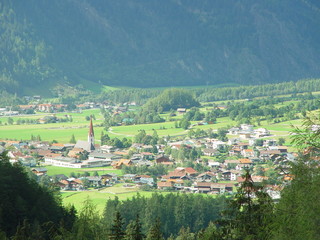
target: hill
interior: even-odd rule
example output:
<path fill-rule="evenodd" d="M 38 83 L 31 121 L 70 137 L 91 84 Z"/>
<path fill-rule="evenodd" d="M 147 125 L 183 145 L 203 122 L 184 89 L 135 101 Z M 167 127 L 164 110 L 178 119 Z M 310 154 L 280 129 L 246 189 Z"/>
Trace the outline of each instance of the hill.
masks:
<path fill-rule="evenodd" d="M 43 0 L 15 1 L 3 0 L 0 4 L 0 36 L 2 40 L 0 44 L 0 81 L 1 89 L 22 94 L 36 85 L 43 89 L 49 89 L 58 83 L 91 86 L 91 84 L 99 85 L 145 87 L 210 85 L 230 82 L 240 84 L 253 84 L 281 82 L 320 76 L 320 32 L 317 27 L 320 20 L 320 2 L 311 0 L 287 0 L 277 1 L 263 0 L 223 1 L 213 0 L 186 1 L 176 0 L 154 0 L 142 1 L 126 0 L 118 1 L 78 0 Z"/>

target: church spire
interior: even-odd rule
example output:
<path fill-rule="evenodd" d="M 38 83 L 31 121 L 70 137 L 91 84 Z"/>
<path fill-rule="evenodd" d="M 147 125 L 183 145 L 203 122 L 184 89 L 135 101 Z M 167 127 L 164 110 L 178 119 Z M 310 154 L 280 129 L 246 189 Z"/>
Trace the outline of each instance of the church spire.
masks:
<path fill-rule="evenodd" d="M 90 123 L 88 135 L 88 141 L 90 145 L 90 150 L 94 150 L 95 149 L 94 146 L 94 133 L 92 120 L 92 116 L 90 116 Z"/>

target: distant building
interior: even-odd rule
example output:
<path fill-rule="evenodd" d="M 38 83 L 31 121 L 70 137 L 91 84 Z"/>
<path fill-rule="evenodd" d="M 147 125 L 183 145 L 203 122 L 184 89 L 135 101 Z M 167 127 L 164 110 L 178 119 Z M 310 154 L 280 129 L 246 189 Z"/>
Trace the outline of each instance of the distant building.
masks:
<path fill-rule="evenodd" d="M 80 140 L 79 139 L 74 147 L 75 148 L 80 148 L 88 152 L 91 152 L 95 150 L 94 141 L 94 133 L 92 121 L 92 116 L 90 119 L 90 123 L 88 135 L 88 140 L 86 141 Z"/>

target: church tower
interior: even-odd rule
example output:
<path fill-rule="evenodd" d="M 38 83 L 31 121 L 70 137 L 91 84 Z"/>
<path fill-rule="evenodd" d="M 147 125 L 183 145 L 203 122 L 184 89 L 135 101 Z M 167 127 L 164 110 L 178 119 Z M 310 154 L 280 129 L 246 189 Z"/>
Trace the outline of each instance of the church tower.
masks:
<path fill-rule="evenodd" d="M 92 116 L 90 116 L 90 123 L 88 135 L 88 142 L 90 146 L 90 150 L 94 150 L 95 149 L 94 144 L 94 133 L 92 121 Z"/>

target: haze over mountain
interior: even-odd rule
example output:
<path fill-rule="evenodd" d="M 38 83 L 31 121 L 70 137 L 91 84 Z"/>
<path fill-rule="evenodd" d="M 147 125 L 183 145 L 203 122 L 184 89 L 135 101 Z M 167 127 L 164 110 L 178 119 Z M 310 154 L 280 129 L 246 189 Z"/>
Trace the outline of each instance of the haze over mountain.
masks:
<path fill-rule="evenodd" d="M 43 86 L 53 86 L 58 83 L 78 84 L 91 82 L 100 84 L 120 86 L 150 87 L 165 86 L 208 85 L 223 83 L 255 84 L 288 81 L 320 76 L 320 1 L 314 0 L 196 0 L 102 0 L 3 0 L 0 4 L 0 88 L 12 92 L 24 93 L 24 87 Z"/>

